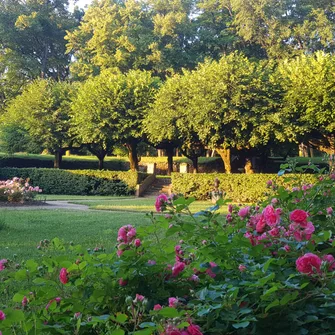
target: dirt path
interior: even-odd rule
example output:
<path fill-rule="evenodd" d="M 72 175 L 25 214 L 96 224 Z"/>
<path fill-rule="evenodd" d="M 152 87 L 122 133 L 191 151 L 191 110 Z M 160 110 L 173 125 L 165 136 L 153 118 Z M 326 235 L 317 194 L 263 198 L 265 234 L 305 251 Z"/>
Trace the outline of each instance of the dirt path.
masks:
<path fill-rule="evenodd" d="M 37 210 L 41 209 L 48 210 L 61 209 L 76 210 L 85 211 L 90 210 L 88 206 L 85 205 L 73 204 L 68 201 L 46 201 L 45 204 L 38 205 L 34 206 L 35 205 L 23 206 L 4 206 L 0 207 L 0 211 L 1 209 L 12 210 Z"/>

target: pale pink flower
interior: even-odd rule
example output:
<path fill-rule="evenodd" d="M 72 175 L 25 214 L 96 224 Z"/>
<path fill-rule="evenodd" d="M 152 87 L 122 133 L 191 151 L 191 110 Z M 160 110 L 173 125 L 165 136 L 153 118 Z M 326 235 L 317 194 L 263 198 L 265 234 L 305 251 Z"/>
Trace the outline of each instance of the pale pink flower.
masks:
<path fill-rule="evenodd" d="M 240 272 L 243 272 L 247 270 L 245 269 L 247 269 L 245 265 L 241 264 L 240 264 L 238 268 Z"/>
<path fill-rule="evenodd" d="M 333 211 L 332 207 L 328 207 L 327 209 L 326 207 L 326 211 L 328 215 L 330 215 L 334 212 Z"/>
<path fill-rule="evenodd" d="M 176 307 L 178 303 L 178 299 L 174 297 L 170 297 L 168 300 L 169 304 L 169 307 Z"/>
<path fill-rule="evenodd" d="M 144 300 L 144 296 L 142 295 L 137 294 L 136 293 L 135 302 L 142 302 Z"/>
<path fill-rule="evenodd" d="M 325 254 L 322 258 L 322 260 L 326 262 L 327 264 L 328 262 L 328 271 L 332 271 L 335 270 L 335 260 L 334 256 L 333 256 L 330 254 L 326 255 Z"/>
<path fill-rule="evenodd" d="M 263 214 L 262 212 L 265 221 L 267 222 L 265 223 L 271 227 L 272 227 L 278 224 L 280 220 L 280 218 L 278 214 L 275 210 L 272 205 L 268 205 L 263 211 Z"/>

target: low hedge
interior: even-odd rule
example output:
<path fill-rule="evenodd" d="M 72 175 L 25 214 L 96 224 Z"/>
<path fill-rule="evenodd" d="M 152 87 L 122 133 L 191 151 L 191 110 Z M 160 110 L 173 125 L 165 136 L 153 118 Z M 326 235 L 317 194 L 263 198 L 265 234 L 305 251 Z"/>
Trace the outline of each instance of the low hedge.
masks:
<path fill-rule="evenodd" d="M 284 183 L 284 177 L 278 177 L 277 174 L 196 174 L 189 174 L 173 173 L 171 177 L 172 185 L 172 191 L 177 194 L 182 194 L 185 196 L 194 197 L 199 200 L 207 199 L 209 198 L 209 194 L 213 189 L 214 179 L 218 178 L 220 182 L 220 190 L 223 190 L 226 194 L 226 198 L 230 199 L 235 202 L 256 202 L 265 198 L 265 194 L 269 191 L 266 184 L 267 180 L 273 180 L 279 185 L 283 185 L 287 187 L 292 186 L 288 183 Z M 305 174 L 300 177 L 306 183 L 315 183 L 316 179 L 316 176 L 311 174 Z"/>
<path fill-rule="evenodd" d="M 37 185 L 42 188 L 44 194 L 88 195 L 109 195 L 122 196 L 134 194 L 137 183 L 142 181 L 146 176 L 146 174 L 134 172 L 112 171 L 80 170 L 65 170 L 55 169 L 33 168 L 0 168 L 0 180 L 10 179 L 14 177 L 19 177 L 25 179 L 29 178 L 32 185 Z"/>

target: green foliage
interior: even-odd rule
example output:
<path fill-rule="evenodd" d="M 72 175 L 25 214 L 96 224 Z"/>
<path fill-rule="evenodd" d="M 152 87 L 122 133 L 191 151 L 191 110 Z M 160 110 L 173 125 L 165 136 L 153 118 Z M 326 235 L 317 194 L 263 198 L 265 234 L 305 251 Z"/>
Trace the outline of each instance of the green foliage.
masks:
<path fill-rule="evenodd" d="M 16 177 L 25 179 L 29 179 L 32 185 L 37 185 L 42 189 L 44 194 L 58 194 L 81 195 L 114 195 L 119 196 L 133 194 L 136 188 L 136 184 L 140 182 L 145 178 L 145 174 L 133 172 L 98 171 L 94 170 L 66 170 L 48 169 L 26 168 L 0 168 L 0 179 L 4 180 Z"/>
<path fill-rule="evenodd" d="M 220 182 L 220 187 L 226 195 L 226 199 L 230 199 L 234 202 L 246 202 L 253 203 L 266 198 L 270 191 L 266 184 L 268 180 L 276 181 L 279 185 L 283 185 L 286 187 L 292 187 L 292 183 L 286 182 L 275 174 L 233 174 L 229 175 L 225 174 L 191 174 L 173 173 L 171 177 L 172 177 L 173 192 L 177 194 L 182 194 L 185 196 L 195 197 L 197 199 L 209 199 L 209 194 L 213 189 L 214 178 L 218 178 Z M 303 180 L 307 183 L 314 183 L 318 178 L 314 175 L 303 174 L 305 175 L 294 175 L 292 176 Z"/>
<path fill-rule="evenodd" d="M 62 243 L 58 237 L 42 245 L 43 256 L 40 261 L 26 260 L 18 270 L 12 260 L 5 262 L 4 281 L 0 283 L 1 289 L 6 287 L 7 303 L 3 311 L 7 315 L 1 324 L 4 335 L 44 332 L 54 334 L 75 333 L 85 335 L 96 332 L 102 335 L 117 334 L 131 335 L 142 334 L 163 334 L 172 328 L 178 335 L 191 324 L 198 325 L 197 334 L 223 334 L 237 335 L 254 333 L 258 335 L 275 334 L 310 334 L 331 333 L 334 328 L 335 299 L 334 264 L 331 259 L 335 251 L 333 239 L 334 215 L 327 207 L 334 202 L 334 175 L 323 174 L 314 185 L 304 190 L 301 179 L 295 177 L 289 181 L 298 190 L 292 191 L 279 187 L 273 195 L 277 202 L 270 206 L 271 196 L 259 208 L 250 207 L 244 216 L 240 215 L 238 206 L 233 206 L 227 216 L 218 215 L 214 210 L 193 214 L 188 210 L 195 198 L 163 198 L 157 203 L 167 215 L 146 215 L 152 224 L 142 227 L 123 226 L 119 231 L 115 252 L 107 253 L 99 247 L 94 250 Z M 294 209 L 308 210 L 308 221 L 313 222 L 315 230 L 308 239 L 298 240 L 291 229 L 297 223 L 292 221 L 291 214 Z M 319 260 L 310 274 L 296 264 L 297 259 L 312 254 Z M 267 230 L 265 234 L 255 230 L 256 221 L 270 210 L 272 214 L 265 221 Z M 278 236 L 268 232 L 276 228 L 284 233 Z M 183 262 L 183 267 L 177 274 L 176 267 Z M 18 283 L 25 283 L 25 287 L 17 288 Z M 218 201 L 217 206 L 224 205 L 225 201 Z M 282 166 L 284 172 L 291 167 Z M 176 304 L 169 299 L 175 296 Z M 316 172 L 324 172 L 310 166 Z M 159 303 L 162 308 L 154 308 Z M 256 242 L 250 244 L 252 237 Z M 283 177 L 289 179 L 291 174 Z"/>

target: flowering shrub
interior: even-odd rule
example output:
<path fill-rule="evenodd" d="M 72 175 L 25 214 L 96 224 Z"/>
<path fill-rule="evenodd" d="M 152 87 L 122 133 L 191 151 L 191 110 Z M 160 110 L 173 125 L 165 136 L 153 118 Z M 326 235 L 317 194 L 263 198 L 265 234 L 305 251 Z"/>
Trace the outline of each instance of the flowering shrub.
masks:
<path fill-rule="evenodd" d="M 16 202 L 14 203 L 29 201 L 33 200 L 37 194 L 43 192 L 38 186 L 34 187 L 29 184 L 29 182 L 24 180 L 17 177 L 12 178 L 14 179 L 4 181 L 0 181 L 0 201 L 9 202 Z"/>
<path fill-rule="evenodd" d="M 330 334 L 335 328 L 335 261 L 335 243 L 333 239 L 334 213 L 329 209 L 334 201 L 334 175 L 320 175 L 319 182 L 307 187 L 298 178 L 294 183 L 294 189 L 286 189 L 270 183 L 275 192 L 267 201 L 247 207 L 229 206 L 227 215 L 220 215 L 214 212 L 204 211 L 193 215 L 189 213 L 189 206 L 194 199 L 160 197 L 156 204 L 159 214 L 147 214 L 152 224 L 144 227 L 124 226 L 119 229 L 114 254 L 88 251 L 79 246 L 64 245 L 56 238 L 45 246 L 41 263 L 29 259 L 21 269 L 7 267 L 6 261 L 1 272 L 4 287 L 8 288 L 24 282 L 22 289 L 11 294 L 12 298 L 0 312 L 0 329 L 3 335 L 44 333 L 49 334 L 110 334 L 114 335 L 131 334 L 190 335 L 213 334 Z M 54 257 L 48 254 L 48 248 L 66 250 L 66 255 Z M 220 200 L 217 205 L 224 205 L 226 201 Z"/>

